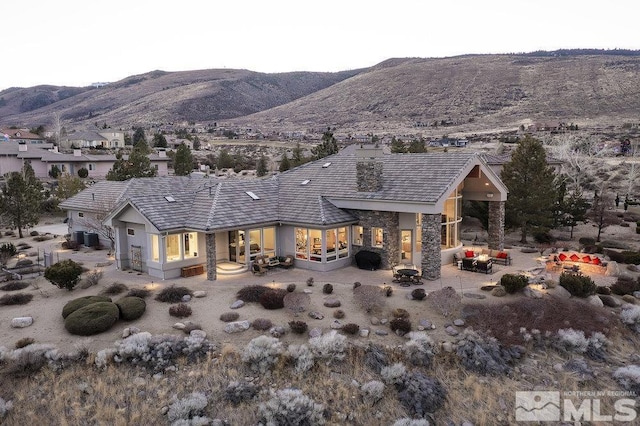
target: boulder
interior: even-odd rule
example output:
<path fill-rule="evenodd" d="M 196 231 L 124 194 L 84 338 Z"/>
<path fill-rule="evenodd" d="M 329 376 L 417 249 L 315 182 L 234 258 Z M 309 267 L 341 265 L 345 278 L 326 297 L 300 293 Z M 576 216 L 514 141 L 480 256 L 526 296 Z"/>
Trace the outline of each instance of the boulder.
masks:
<path fill-rule="evenodd" d="M 568 299 L 572 297 L 571 296 L 570 292 L 563 287 L 561 286 L 557 286 L 554 290 L 554 294 L 559 297 L 564 299 Z"/>
<path fill-rule="evenodd" d="M 534 299 L 539 299 L 543 297 L 543 295 L 540 291 L 530 287 L 531 286 L 528 286 L 523 289 L 523 293 L 526 297 Z"/>
<path fill-rule="evenodd" d="M 359 330 L 359 336 L 362 337 L 368 337 L 371 330 L 362 328 L 362 329 Z"/>
<path fill-rule="evenodd" d="M 622 296 L 622 300 L 627 303 L 634 304 L 635 304 L 637 300 L 634 296 L 628 294 Z"/>
<path fill-rule="evenodd" d="M 454 328 L 454 327 L 450 325 L 446 327 L 445 328 L 445 332 L 451 336 L 457 336 L 459 333 L 459 331 Z"/>
<path fill-rule="evenodd" d="M 311 311 L 308 315 L 309 317 L 315 319 L 320 320 L 324 319 L 324 315 L 322 313 L 315 311 Z"/>
<path fill-rule="evenodd" d="M 206 297 L 207 293 L 207 292 L 203 290 L 193 291 L 193 297 L 197 298 L 201 298 Z"/>
<path fill-rule="evenodd" d="M 274 337 L 279 338 L 285 335 L 286 331 L 284 327 L 282 326 L 274 326 L 270 328 L 269 333 L 270 335 Z"/>
<path fill-rule="evenodd" d="M 460 327 L 464 326 L 465 325 L 465 321 L 462 319 L 455 319 L 453 322 L 454 325 Z"/>
<path fill-rule="evenodd" d="M 372 325 L 378 325 L 380 324 L 380 320 L 377 317 L 373 316 L 370 319 L 371 326 Z"/>
<path fill-rule="evenodd" d="M 178 322 L 171 327 L 178 330 L 184 330 L 186 327 L 184 323 Z"/>
<path fill-rule="evenodd" d="M 134 334 L 136 334 L 140 332 L 140 330 L 138 327 L 132 326 L 131 327 L 127 327 L 123 330 L 122 337 L 122 338 L 126 338 Z"/>
<path fill-rule="evenodd" d="M 32 325 L 33 323 L 33 318 L 29 316 L 25 316 L 27 317 L 17 317 L 12 319 L 11 322 L 11 327 L 16 328 L 24 328 Z"/>
<path fill-rule="evenodd" d="M 453 346 L 452 342 L 446 341 L 442 343 L 442 349 L 446 352 L 453 352 Z"/>
<path fill-rule="evenodd" d="M 337 320 L 333 320 L 330 326 L 330 328 L 334 330 L 338 330 L 342 329 L 343 325 L 340 321 L 336 319 Z"/>
<path fill-rule="evenodd" d="M 204 330 L 198 329 L 193 329 L 195 330 L 191 330 L 189 334 L 191 338 L 197 339 L 201 341 L 205 341 L 203 340 L 206 339 L 207 334 Z"/>
<path fill-rule="evenodd" d="M 237 333 L 245 331 L 249 329 L 250 327 L 250 321 L 246 320 L 242 320 L 244 321 L 238 321 L 227 323 L 224 328 L 223 331 L 229 334 Z"/>
<path fill-rule="evenodd" d="M 336 298 L 327 298 L 323 303 L 325 307 L 334 308 L 340 307 L 341 306 L 341 302 Z"/>
<path fill-rule="evenodd" d="M 611 307 L 615 308 L 621 306 L 622 303 L 616 298 L 612 296 L 608 295 L 604 295 L 600 294 L 598 296 L 602 302 L 604 306 Z"/>
<path fill-rule="evenodd" d="M 237 300 L 231 304 L 230 309 L 238 309 L 244 306 L 245 304 L 246 303 L 242 300 Z"/>
<path fill-rule="evenodd" d="M 592 295 L 588 297 L 587 296 L 587 301 L 591 304 L 598 307 L 602 307 L 604 306 L 603 302 L 598 295 Z"/>
<path fill-rule="evenodd" d="M 640 291 L 634 291 L 633 294 L 634 297 L 638 299 L 640 299 Z"/>
<path fill-rule="evenodd" d="M 435 329 L 435 327 L 432 322 L 427 319 L 420 319 L 419 321 L 419 325 L 423 327 L 427 330 L 434 329 Z"/>
<path fill-rule="evenodd" d="M 181 301 L 185 303 L 189 302 L 191 299 L 192 298 L 191 295 L 187 294 L 185 294 L 184 296 L 183 294 Z"/>
<path fill-rule="evenodd" d="M 388 331 L 387 331 L 383 329 L 376 329 L 375 332 L 376 335 L 380 336 L 384 336 L 388 335 Z"/>
<path fill-rule="evenodd" d="M 497 286 L 491 291 L 491 295 L 497 297 L 503 297 L 507 295 L 506 291 L 503 286 Z"/>
<path fill-rule="evenodd" d="M 322 336 L 322 330 L 321 328 L 315 327 L 310 330 L 309 333 L 308 332 L 310 338 L 318 337 Z"/>

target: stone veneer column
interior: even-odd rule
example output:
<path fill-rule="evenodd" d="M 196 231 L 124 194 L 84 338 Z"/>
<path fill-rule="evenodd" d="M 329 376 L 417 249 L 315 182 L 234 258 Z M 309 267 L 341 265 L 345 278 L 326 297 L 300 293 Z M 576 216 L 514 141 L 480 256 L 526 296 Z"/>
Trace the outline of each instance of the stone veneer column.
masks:
<path fill-rule="evenodd" d="M 360 192 L 374 192 L 382 190 L 382 178 L 383 168 L 381 162 L 374 160 L 364 161 L 360 160 L 356 163 L 357 185 L 357 190 Z"/>
<path fill-rule="evenodd" d="M 398 263 L 400 254 L 400 243 L 399 214 L 395 212 L 367 211 L 359 210 L 349 210 L 359 219 L 359 223 L 363 228 L 363 247 L 357 247 L 356 252 L 360 250 L 366 250 L 378 253 L 381 257 L 381 269 L 389 269 Z M 378 227 L 383 229 L 383 248 L 372 247 L 372 233 L 371 231 L 373 227 Z"/>
<path fill-rule="evenodd" d="M 504 236 L 505 214 L 505 201 L 489 201 L 488 217 L 488 249 L 503 250 L 504 248 Z"/>
<path fill-rule="evenodd" d="M 440 242 L 441 238 L 442 214 L 422 214 L 422 257 L 421 262 L 422 276 L 430 280 L 435 280 L 441 277 L 441 246 Z"/>
<path fill-rule="evenodd" d="M 206 234 L 206 247 L 207 269 L 207 280 L 211 281 L 215 281 L 217 279 L 216 262 L 216 245 L 215 234 Z"/>

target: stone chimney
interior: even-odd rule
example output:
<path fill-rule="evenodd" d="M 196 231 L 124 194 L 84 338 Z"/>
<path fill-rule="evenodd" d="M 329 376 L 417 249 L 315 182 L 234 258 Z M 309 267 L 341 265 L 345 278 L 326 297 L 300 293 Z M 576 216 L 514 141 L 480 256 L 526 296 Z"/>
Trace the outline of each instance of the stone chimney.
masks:
<path fill-rule="evenodd" d="M 161 158 L 166 158 L 167 154 L 166 156 L 166 151 L 163 149 L 162 149 L 158 151 L 158 156 Z"/>
<path fill-rule="evenodd" d="M 27 150 L 27 144 L 23 142 L 20 142 L 18 145 L 18 151 L 21 152 L 26 152 Z"/>
<path fill-rule="evenodd" d="M 73 152 L 73 156 L 76 157 L 80 157 L 82 155 L 81 150 L 82 149 L 74 149 Z"/>
<path fill-rule="evenodd" d="M 384 154 L 382 148 L 377 146 L 361 146 L 355 150 L 357 187 L 358 192 L 372 192 L 381 191 L 383 184 L 383 180 L 382 176 L 383 170 L 383 165 L 381 159 Z"/>

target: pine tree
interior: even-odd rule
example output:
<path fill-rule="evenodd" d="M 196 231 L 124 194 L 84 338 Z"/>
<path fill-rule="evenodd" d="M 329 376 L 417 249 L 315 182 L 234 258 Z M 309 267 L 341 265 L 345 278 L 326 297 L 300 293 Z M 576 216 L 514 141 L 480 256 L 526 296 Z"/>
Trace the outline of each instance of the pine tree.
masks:
<path fill-rule="evenodd" d="M 114 163 L 111 170 L 107 173 L 106 178 L 107 180 L 118 181 L 124 181 L 132 178 L 145 177 L 155 177 L 157 173 L 156 169 L 151 166 L 151 163 L 149 158 L 144 151 L 135 147 L 134 148 L 126 160 L 121 152 L 116 155 L 117 160 Z"/>
<path fill-rule="evenodd" d="M 258 177 L 261 177 L 266 175 L 268 171 L 266 159 L 264 155 L 262 155 L 258 161 L 256 173 Z"/>
<path fill-rule="evenodd" d="M 391 141 L 391 152 L 394 153 L 403 153 L 407 152 L 407 150 L 403 141 L 399 138 L 395 139 L 397 138 L 394 136 Z"/>
<path fill-rule="evenodd" d="M 279 171 L 282 172 L 289 170 L 291 167 L 291 165 L 288 157 L 286 153 L 287 152 L 285 152 L 282 157 L 279 168 Z"/>
<path fill-rule="evenodd" d="M 315 159 L 320 159 L 325 157 L 331 155 L 338 153 L 337 141 L 333 135 L 333 134 L 329 128 L 324 133 L 322 137 L 322 143 L 316 147 L 312 149 L 312 153 Z"/>
<path fill-rule="evenodd" d="M 42 189 L 42 185 L 35 176 L 35 174 L 30 164 L 25 162 L 22 172 L 15 172 L 5 175 L 5 185 L 2 190 L 2 194 L 0 198 L 0 209 L 7 217 L 13 227 L 17 227 L 20 238 L 23 238 L 23 228 L 35 225 L 39 222 L 40 205 L 43 199 Z"/>
<path fill-rule="evenodd" d="M 510 192 L 506 204 L 507 221 L 521 229 L 521 243 L 526 243 L 528 234 L 532 228 L 537 227 L 547 228 L 552 226 L 557 197 L 554 183 L 555 174 L 552 168 L 548 166 L 544 147 L 541 142 L 527 135 L 519 144 L 512 156 L 511 161 L 505 164 L 500 176 Z"/>
<path fill-rule="evenodd" d="M 295 147 L 292 151 L 292 155 L 291 162 L 293 167 L 297 167 L 305 162 L 305 160 L 302 149 L 299 142 L 297 142 Z"/>
<path fill-rule="evenodd" d="M 63 173 L 58 179 L 58 184 L 55 193 L 56 197 L 63 200 L 71 197 L 77 194 L 82 190 L 86 188 L 86 186 L 82 180 L 78 177 L 72 176 L 68 173 Z"/>
<path fill-rule="evenodd" d="M 178 147 L 175 155 L 174 162 L 174 172 L 176 176 L 187 176 L 192 172 L 193 168 L 193 157 L 191 151 L 188 146 L 183 143 Z"/>

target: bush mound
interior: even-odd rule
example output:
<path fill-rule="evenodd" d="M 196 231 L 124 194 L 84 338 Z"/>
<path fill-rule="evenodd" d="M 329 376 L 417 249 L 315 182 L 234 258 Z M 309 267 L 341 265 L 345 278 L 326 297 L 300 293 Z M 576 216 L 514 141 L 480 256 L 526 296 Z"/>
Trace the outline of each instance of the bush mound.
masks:
<path fill-rule="evenodd" d="M 62 312 L 62 317 L 67 318 L 70 314 L 83 307 L 94 303 L 101 302 L 112 302 L 111 298 L 104 296 L 86 296 L 71 300 L 64 305 Z"/>
<path fill-rule="evenodd" d="M 133 288 L 129 290 L 125 296 L 126 297 L 130 297 L 128 296 L 134 297 L 138 297 L 144 299 L 148 297 L 151 293 L 151 291 L 147 289 L 146 289 Z"/>
<path fill-rule="evenodd" d="M 631 277 L 625 276 L 620 276 L 617 280 L 611 287 L 611 292 L 617 295 L 633 294 L 636 291 L 640 291 L 640 281 L 636 280 Z"/>
<path fill-rule="evenodd" d="M 427 299 L 432 308 L 440 312 L 443 316 L 447 317 L 456 313 L 460 309 L 462 298 L 453 287 L 448 286 L 430 293 Z"/>
<path fill-rule="evenodd" d="M 289 293 L 284 289 L 269 289 L 261 294 L 259 302 L 265 309 L 272 310 L 280 309 L 284 308 L 284 297 Z"/>
<path fill-rule="evenodd" d="M 252 303 L 252 302 L 256 303 L 260 301 L 260 298 L 263 293 L 270 289 L 269 287 L 260 285 L 254 285 L 250 286 L 247 286 L 240 289 L 236 295 L 237 299 L 244 301 L 246 303 Z"/>
<path fill-rule="evenodd" d="M 17 305 L 23 305 L 29 303 L 33 298 L 33 294 L 21 293 L 16 293 L 12 294 L 6 294 L 0 297 L 0 306 Z"/>
<path fill-rule="evenodd" d="M 591 278 L 587 276 L 568 273 L 561 273 L 559 281 L 560 286 L 564 287 L 572 296 L 585 298 L 591 295 L 595 294 L 597 286 Z"/>
<path fill-rule="evenodd" d="M 408 319 L 410 316 L 410 314 L 406 309 L 402 308 L 396 308 L 392 310 L 392 316 L 395 318 L 403 318 Z"/>
<path fill-rule="evenodd" d="M 348 323 L 343 326 L 341 330 L 345 333 L 351 335 L 357 335 L 360 329 L 359 325 L 354 323 Z"/>
<path fill-rule="evenodd" d="M 251 325 L 253 329 L 260 331 L 265 331 L 270 329 L 273 325 L 272 321 L 270 319 L 262 318 L 258 318 L 254 320 L 253 320 Z"/>
<path fill-rule="evenodd" d="M 220 315 L 220 320 L 224 322 L 232 322 L 238 320 L 239 316 L 240 316 L 239 313 L 235 312 L 226 312 Z"/>
<path fill-rule="evenodd" d="M 418 288 L 413 290 L 412 289 L 411 296 L 413 300 L 424 300 L 426 297 L 426 291 L 422 288 Z"/>
<path fill-rule="evenodd" d="M 119 318 L 119 310 L 117 304 L 110 302 L 95 302 L 76 310 L 67 316 L 65 320 L 65 327 L 69 333 L 76 335 L 88 336 L 100 333 L 106 331 L 111 328 Z"/>
<path fill-rule="evenodd" d="M 100 293 L 100 294 L 105 295 L 116 295 L 124 292 L 128 290 L 128 287 L 123 283 L 118 282 L 114 282 L 103 289 Z"/>
<path fill-rule="evenodd" d="M 118 307 L 120 314 L 120 318 L 126 321 L 132 321 L 137 319 L 141 317 L 144 313 L 146 309 L 146 304 L 145 300 L 139 297 L 131 296 L 126 296 L 119 299 L 115 303 Z"/>
<path fill-rule="evenodd" d="M 172 286 L 165 288 L 156 296 L 155 300 L 166 303 L 179 303 L 185 295 L 193 296 L 193 292 L 189 288 L 185 287 L 175 287 L 173 284 Z"/>
<path fill-rule="evenodd" d="M 306 322 L 302 321 L 290 321 L 288 324 L 292 332 L 298 334 L 302 334 L 306 332 L 308 328 L 308 326 Z"/>
<path fill-rule="evenodd" d="M 411 323 L 409 319 L 400 317 L 402 318 L 395 318 L 390 321 L 390 326 L 391 330 L 398 334 L 403 335 L 408 334 L 411 330 Z"/>
<path fill-rule="evenodd" d="M 169 314 L 174 317 L 181 318 L 183 318 L 191 316 L 192 312 L 192 308 L 188 305 L 184 303 L 178 303 L 178 304 L 170 306 L 169 310 Z"/>
<path fill-rule="evenodd" d="M 74 288 L 79 281 L 83 270 L 82 266 L 70 259 L 66 259 L 50 266 L 45 270 L 44 277 L 54 285 L 55 285 L 59 288 L 65 288 L 70 291 Z"/>
<path fill-rule="evenodd" d="M 21 290 L 27 288 L 30 284 L 30 282 L 26 281 L 10 281 L 0 286 L 0 290 L 3 291 L 14 291 Z"/>
<path fill-rule="evenodd" d="M 482 336 L 469 328 L 464 331 L 464 339 L 460 340 L 457 346 L 456 353 L 465 368 L 471 371 L 484 375 L 500 375 L 507 374 L 511 369 L 511 367 L 524 351 L 524 348 L 520 346 L 502 346 L 495 338 Z"/>
<path fill-rule="evenodd" d="M 404 376 L 400 382 L 395 385 L 398 391 L 398 399 L 412 416 L 423 418 L 429 414 L 434 412 L 441 408 L 444 404 L 447 396 L 445 388 L 438 379 L 429 377 L 420 372 L 413 372 Z"/>
<path fill-rule="evenodd" d="M 329 283 L 327 283 L 323 285 L 323 293 L 326 294 L 331 294 L 333 291 L 333 285 Z"/>
<path fill-rule="evenodd" d="M 259 387 L 251 382 L 243 381 L 232 381 L 226 386 L 224 393 L 224 399 L 230 402 L 234 405 L 238 405 L 243 402 L 250 402 L 258 395 L 259 391 Z"/>
<path fill-rule="evenodd" d="M 624 256 L 624 263 L 629 264 L 639 265 L 640 263 L 640 252 L 625 250 L 627 251 L 622 251 L 622 255 Z"/>
<path fill-rule="evenodd" d="M 519 274 L 504 274 L 499 281 L 499 285 L 502 285 L 507 293 L 512 294 L 517 292 L 525 288 L 528 284 L 528 279 L 526 276 Z"/>

